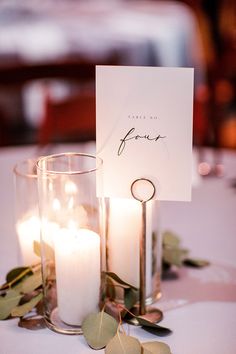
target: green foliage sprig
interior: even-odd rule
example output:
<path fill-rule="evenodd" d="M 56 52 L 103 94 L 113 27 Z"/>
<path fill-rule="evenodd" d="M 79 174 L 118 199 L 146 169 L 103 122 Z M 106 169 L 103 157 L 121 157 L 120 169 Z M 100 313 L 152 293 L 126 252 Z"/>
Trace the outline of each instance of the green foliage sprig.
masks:
<path fill-rule="evenodd" d="M 158 354 L 172 354 L 168 345 L 162 342 L 156 341 L 141 343 L 138 339 L 133 337 L 134 336 L 127 335 L 122 324 L 121 315 L 119 321 L 117 321 L 111 316 L 105 312 L 105 306 L 102 311 L 98 313 L 94 314 L 90 314 L 83 322 L 82 327 L 85 338 L 89 346 L 93 349 L 100 349 L 105 348 L 105 354 L 120 354 L 121 352 L 125 354 L 137 354 L 141 353 L 146 354 Z"/>
<path fill-rule="evenodd" d="M 125 305 L 115 303 L 114 299 L 106 299 L 105 305 L 100 313 L 87 315 L 82 325 L 84 336 L 89 346 L 94 349 L 98 349 L 105 348 L 105 353 L 110 354 L 117 354 L 121 352 L 129 354 L 141 353 L 146 354 L 158 353 L 163 354 L 171 354 L 169 347 L 164 343 L 156 341 L 141 344 L 138 339 L 126 334 L 121 323 L 127 313 L 136 319 L 141 328 L 160 336 L 172 333 L 168 328 L 162 327 L 150 321 L 143 316 L 134 315 Z M 42 278 L 39 264 L 31 267 L 21 267 L 12 269 L 6 276 L 6 282 L 0 288 L 1 293 L 0 300 L 0 321 L 9 318 L 18 317 L 19 321 L 18 326 L 30 329 L 40 329 L 45 327 L 41 311 L 42 291 Z M 107 279 L 111 279 L 125 290 L 125 302 L 132 308 L 135 304 L 137 300 L 132 302 L 133 296 L 130 295 L 132 291 L 137 293 L 138 289 L 119 278 L 115 273 L 109 272 L 102 275 Z M 106 308 L 109 312 L 112 304 L 114 317 L 105 312 Z M 160 321 L 163 317 L 161 312 Z"/>
<path fill-rule="evenodd" d="M 39 263 L 30 267 L 21 267 L 15 268 L 8 272 L 6 276 L 6 281 L 0 288 L 0 320 L 4 320 L 8 318 L 19 317 L 19 326 L 34 329 L 30 324 L 34 323 L 34 325 L 42 318 L 41 303 L 43 295 L 42 294 L 42 282 L 41 267 Z M 40 327 L 45 327 L 42 320 Z"/>
<path fill-rule="evenodd" d="M 139 297 L 139 290 L 135 287 L 119 278 L 115 273 L 109 272 L 104 273 L 105 281 L 105 289 L 109 291 L 106 296 L 105 307 L 106 312 L 113 316 L 116 320 L 120 321 L 122 320 L 130 322 L 134 322 L 145 330 L 152 333 L 156 335 L 162 336 L 170 334 L 171 330 L 168 328 L 157 325 L 163 318 L 163 314 L 161 310 L 157 309 L 156 310 L 159 314 L 159 318 L 155 317 L 155 323 L 151 320 L 152 315 L 147 315 L 139 316 L 139 314 L 136 314 L 137 310 L 137 304 Z M 120 287 L 123 291 L 123 298 L 121 299 L 122 303 L 117 303 L 116 294 L 115 290 L 110 291 L 109 287 L 116 287 L 114 286 Z"/>
<path fill-rule="evenodd" d="M 173 266 L 180 267 L 184 266 L 188 266 L 200 268 L 209 265 L 209 262 L 205 260 L 197 258 L 189 258 L 189 250 L 182 247 L 180 237 L 176 234 L 170 231 L 165 231 L 162 236 L 162 270 L 164 271 L 169 269 Z"/>
<path fill-rule="evenodd" d="M 135 338 L 126 334 L 123 327 L 123 321 L 135 319 L 139 326 L 145 330 L 159 336 L 167 335 L 171 333 L 170 329 L 156 324 L 163 319 L 163 313 L 159 310 L 159 317 L 154 324 L 148 317 L 136 315 L 135 310 L 139 296 L 139 289 L 126 282 L 119 278 L 119 276 L 112 272 L 104 272 L 103 275 L 105 283 L 106 292 L 103 299 L 105 304 L 101 312 L 94 314 L 90 314 L 83 322 L 82 327 L 85 339 L 90 347 L 94 349 L 98 349 L 105 348 L 105 354 L 120 354 L 121 352 L 125 354 L 171 354 L 169 346 L 162 342 L 156 341 L 141 343 Z M 46 327 L 43 317 L 42 304 L 42 282 L 41 267 L 39 263 L 28 267 L 17 267 L 8 272 L 6 276 L 6 282 L 0 288 L 0 320 L 17 317 L 19 319 L 18 326 L 33 330 Z M 184 265 L 195 267 L 203 267 L 209 264 L 209 262 L 201 259 L 188 258 L 189 251 L 181 246 L 180 238 L 175 234 L 169 231 L 163 232 L 162 253 L 162 261 L 163 269 L 169 269 L 173 266 L 180 267 Z M 116 303 L 116 296 L 117 288 L 121 289 L 123 293 L 123 303 Z M 49 259 L 54 259 L 53 251 L 49 246 L 45 245 Z M 34 252 L 40 256 L 40 243 L 34 242 Z"/>
<path fill-rule="evenodd" d="M 42 308 L 41 304 L 42 296 L 42 280 L 40 264 L 36 264 L 28 267 L 17 267 L 8 272 L 6 276 L 6 282 L 0 288 L 0 320 L 15 317 L 19 317 L 19 325 L 29 328 L 32 323 L 32 329 L 42 327 Z M 188 257 L 189 251 L 182 247 L 179 236 L 169 231 L 163 232 L 162 251 L 162 258 L 163 270 L 168 269 L 174 266 L 180 267 L 184 265 L 195 267 L 203 267 L 209 264 L 209 262 L 201 259 L 192 258 Z M 115 317 L 118 313 L 114 313 L 115 306 L 111 306 L 116 297 L 116 287 L 123 289 L 124 304 L 123 315 L 127 315 L 127 311 L 134 307 L 138 300 L 138 289 L 119 278 L 115 273 L 109 272 L 105 272 L 106 281 L 107 295 L 110 300 L 110 310 Z M 40 256 L 40 244 L 34 241 L 34 252 Z M 49 259 L 53 259 L 53 251 L 50 247 L 46 245 L 47 254 Z"/>

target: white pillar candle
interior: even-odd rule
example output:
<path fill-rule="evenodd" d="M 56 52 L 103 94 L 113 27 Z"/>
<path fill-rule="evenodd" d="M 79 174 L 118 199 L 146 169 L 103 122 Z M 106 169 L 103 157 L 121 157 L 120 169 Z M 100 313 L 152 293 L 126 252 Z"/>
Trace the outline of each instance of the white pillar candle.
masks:
<path fill-rule="evenodd" d="M 16 228 L 18 236 L 19 243 L 22 260 L 23 264 L 27 266 L 40 262 L 40 258 L 34 251 L 34 241 L 40 242 L 40 237 L 41 221 L 39 217 L 31 214 L 31 216 L 24 217 L 16 223 Z M 54 222 L 50 222 L 44 218 L 43 220 L 44 238 L 44 242 L 50 246 L 52 246 L 52 241 L 53 235 L 57 232 L 59 228 L 58 224 Z"/>
<path fill-rule="evenodd" d="M 56 273 L 57 293 L 59 315 L 62 321 L 71 325 L 81 325 L 83 320 L 89 313 L 98 311 L 100 288 L 101 271 L 100 266 L 100 236 L 94 232 L 87 229 L 69 229 L 61 229 L 56 238 L 54 238 L 55 260 Z"/>
<path fill-rule="evenodd" d="M 112 198 L 110 201 L 108 228 L 108 266 L 109 270 L 117 274 L 120 278 L 134 286 L 139 287 L 140 273 L 139 269 L 140 261 L 140 238 L 142 230 L 142 207 L 140 202 L 132 199 L 124 199 Z M 151 203 L 147 209 L 146 247 L 146 292 L 148 296 L 152 291 L 152 230 L 151 224 L 152 220 L 151 216 L 152 212 Z"/>
<path fill-rule="evenodd" d="M 22 259 L 24 265 L 30 265 L 40 261 L 40 258 L 34 253 L 33 246 L 34 241 L 36 241 L 40 242 L 40 222 L 39 217 L 33 215 L 33 216 L 28 217 L 18 221 L 16 225 L 16 228 L 18 236 L 19 243 Z"/>

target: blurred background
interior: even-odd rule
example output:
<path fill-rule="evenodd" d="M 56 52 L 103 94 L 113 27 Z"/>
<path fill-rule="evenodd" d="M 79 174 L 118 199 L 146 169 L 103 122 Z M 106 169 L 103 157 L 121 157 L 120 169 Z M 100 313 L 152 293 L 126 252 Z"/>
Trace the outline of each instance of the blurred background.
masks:
<path fill-rule="evenodd" d="M 131 0 L 1 0 L 0 5 L 0 146 L 14 146 L 26 144 L 38 144 L 42 146 L 55 142 L 73 141 L 77 142 L 95 139 L 95 64 L 115 65 L 166 66 L 195 67 L 194 124 L 193 138 L 195 146 L 236 149 L 236 0 L 187 0 L 183 1 Z"/>

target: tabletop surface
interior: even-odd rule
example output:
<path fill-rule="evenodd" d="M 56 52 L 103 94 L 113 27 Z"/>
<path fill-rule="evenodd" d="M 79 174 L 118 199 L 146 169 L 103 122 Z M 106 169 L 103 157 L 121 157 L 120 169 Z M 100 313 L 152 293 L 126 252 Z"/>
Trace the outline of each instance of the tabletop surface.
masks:
<path fill-rule="evenodd" d="M 144 341 L 160 340 L 170 345 L 172 354 L 219 354 L 223 353 L 234 354 L 236 345 L 235 329 L 236 325 L 236 223 L 235 213 L 236 201 L 236 190 L 232 186 L 236 176 L 236 152 L 223 150 L 219 157 L 225 172 L 224 176 L 220 178 L 214 177 L 196 178 L 193 186 L 192 201 L 188 203 L 180 202 L 162 202 L 160 208 L 161 230 L 171 230 L 180 236 L 182 245 L 190 250 L 190 256 L 203 258 L 210 261 L 210 265 L 201 269 L 183 267 L 177 271 L 178 279 L 163 280 L 161 285 L 162 291 L 162 297 L 155 305 L 164 311 L 164 318 L 160 324 L 172 329 L 173 333 L 166 337 L 157 337 L 136 327 L 126 326 L 128 333 Z M 14 191 L 12 170 L 15 163 L 29 157 L 36 156 L 40 153 L 35 146 L 13 148 L 0 148 L 0 155 L 1 170 L 0 175 L 0 213 L 1 217 L 0 230 L 0 280 L 2 284 L 5 275 L 8 270 L 19 264 L 18 247 L 14 224 Z M 86 344 L 83 336 L 69 336 L 57 334 L 47 329 L 43 329 L 36 331 L 31 331 L 17 327 L 17 320 L 0 321 L 0 341 L 2 354 L 40 354 L 44 353 L 61 354 L 69 351 L 73 353 L 90 353 L 94 352 Z M 59 145 L 53 148 L 55 152 L 70 151 L 95 153 L 95 146 L 92 142 L 78 145 Z M 205 159 L 209 162 L 213 161 L 214 155 L 212 150 L 206 150 Z M 198 157 L 196 150 L 194 157 Z M 197 177 L 195 164 L 195 177 Z"/>

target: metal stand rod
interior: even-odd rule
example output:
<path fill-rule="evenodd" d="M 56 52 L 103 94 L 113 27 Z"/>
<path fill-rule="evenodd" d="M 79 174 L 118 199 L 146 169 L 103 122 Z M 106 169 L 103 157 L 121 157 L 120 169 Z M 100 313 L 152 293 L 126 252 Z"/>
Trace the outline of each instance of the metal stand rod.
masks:
<path fill-rule="evenodd" d="M 140 272 L 139 277 L 140 281 L 139 298 L 139 314 L 144 315 L 147 313 L 146 308 L 146 203 L 154 197 L 156 191 L 153 182 L 148 179 L 144 178 L 139 178 L 134 181 L 131 186 L 131 193 L 133 197 L 141 203 L 142 211 L 142 227 L 140 237 L 140 261 L 139 270 Z M 151 186 L 151 190 L 149 191 L 149 195 L 142 196 L 142 192 L 136 191 L 135 190 L 140 182 L 146 184 L 146 186 Z"/>
<path fill-rule="evenodd" d="M 142 231 L 140 237 L 140 291 L 139 295 L 140 307 L 140 315 L 144 315 L 146 312 L 146 302 L 145 304 L 146 298 L 146 202 L 141 202 L 142 208 Z"/>

